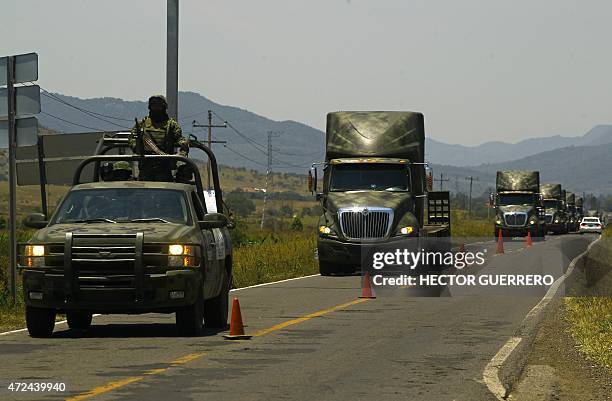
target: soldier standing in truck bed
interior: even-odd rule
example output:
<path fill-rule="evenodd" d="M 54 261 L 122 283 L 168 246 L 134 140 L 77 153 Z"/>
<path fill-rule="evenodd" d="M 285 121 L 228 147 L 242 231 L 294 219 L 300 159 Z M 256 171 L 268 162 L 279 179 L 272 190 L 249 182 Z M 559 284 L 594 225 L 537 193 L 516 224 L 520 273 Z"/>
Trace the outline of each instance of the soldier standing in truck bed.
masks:
<path fill-rule="evenodd" d="M 138 135 L 142 135 L 144 146 L 143 150 L 145 154 L 174 154 L 176 148 L 179 148 L 179 154 L 183 156 L 187 156 L 189 148 L 187 139 L 183 137 L 181 128 L 178 122 L 167 115 L 167 103 L 165 97 L 161 95 L 155 95 L 150 97 L 148 103 L 149 115 L 136 125 L 132 131 L 129 139 L 129 143 L 133 150 L 137 153 L 138 143 Z M 173 181 L 172 172 L 173 166 L 173 162 L 169 160 L 150 160 L 142 160 L 139 164 L 139 180 L 146 181 Z"/>

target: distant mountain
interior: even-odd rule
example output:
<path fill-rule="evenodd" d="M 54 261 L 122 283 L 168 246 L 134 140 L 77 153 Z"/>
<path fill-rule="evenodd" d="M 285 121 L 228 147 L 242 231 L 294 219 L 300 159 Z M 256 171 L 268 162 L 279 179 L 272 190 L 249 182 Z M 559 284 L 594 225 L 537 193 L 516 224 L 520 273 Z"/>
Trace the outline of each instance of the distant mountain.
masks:
<path fill-rule="evenodd" d="M 548 137 L 536 138 L 524 140 L 514 144 L 498 141 L 486 142 L 477 146 L 468 146 L 444 143 L 428 138 L 426 142 L 426 149 L 427 159 L 432 163 L 462 166 L 475 166 L 486 163 L 497 163 L 515 160 L 551 150 L 572 146 L 594 146 L 612 143 L 612 125 L 597 125 L 583 136 L 567 137 L 557 135 Z"/>
<path fill-rule="evenodd" d="M 213 124 L 220 124 L 226 119 L 231 127 L 213 129 L 214 140 L 227 140 L 227 148 L 220 144 L 212 145 L 219 163 L 232 166 L 265 171 L 267 163 L 267 132 L 273 131 L 272 145 L 273 149 L 273 170 L 285 172 L 306 172 L 313 161 L 321 161 L 324 156 L 324 135 L 321 131 L 295 121 L 275 121 L 240 108 L 218 104 L 198 94 L 191 92 L 180 92 L 179 97 L 180 112 L 179 119 L 185 135 L 192 133 L 202 140 L 207 139 L 207 130 L 203 128 L 192 129 L 192 123 L 195 119 L 200 124 L 207 124 L 207 110 L 213 110 L 214 114 Z M 41 125 L 56 131 L 67 133 L 86 132 L 97 130 L 104 131 L 129 130 L 134 124 L 134 117 L 141 118 L 147 114 L 147 104 L 143 101 L 126 101 L 115 98 L 105 98 L 85 99 L 57 94 L 43 94 L 42 99 L 42 112 L 38 117 Z"/>
<path fill-rule="evenodd" d="M 479 177 L 479 181 L 475 182 L 474 191 L 477 194 L 488 192 L 490 188 L 494 188 L 496 170 L 539 170 L 542 182 L 557 182 L 562 184 L 565 189 L 578 193 L 585 192 L 598 194 L 603 193 L 608 194 L 612 193 L 612 178 L 609 173 L 612 169 L 612 143 L 605 143 L 597 146 L 571 146 L 544 152 L 508 162 L 481 165 L 467 168 L 442 165 L 433 165 L 435 177 L 439 179 L 440 172 L 451 181 L 444 181 L 444 188 L 453 191 L 467 192 L 467 182 L 464 177 L 471 176 Z M 601 137 L 593 134 L 594 141 L 599 141 Z M 434 187 L 439 189 L 439 183 Z"/>

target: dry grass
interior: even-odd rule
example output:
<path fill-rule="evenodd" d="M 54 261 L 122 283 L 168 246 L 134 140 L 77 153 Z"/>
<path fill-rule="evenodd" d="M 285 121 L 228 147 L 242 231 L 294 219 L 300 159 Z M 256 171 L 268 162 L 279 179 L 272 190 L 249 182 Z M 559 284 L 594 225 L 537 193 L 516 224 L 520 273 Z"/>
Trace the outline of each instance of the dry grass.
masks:
<path fill-rule="evenodd" d="M 604 233 L 602 240 L 591 248 L 586 258 L 584 268 L 586 279 L 586 287 L 583 296 L 569 297 L 565 299 L 565 308 L 567 312 L 567 319 L 570 324 L 570 330 L 579 350 L 585 354 L 587 358 L 602 366 L 606 367 L 612 371 L 612 228 L 608 228 Z"/>

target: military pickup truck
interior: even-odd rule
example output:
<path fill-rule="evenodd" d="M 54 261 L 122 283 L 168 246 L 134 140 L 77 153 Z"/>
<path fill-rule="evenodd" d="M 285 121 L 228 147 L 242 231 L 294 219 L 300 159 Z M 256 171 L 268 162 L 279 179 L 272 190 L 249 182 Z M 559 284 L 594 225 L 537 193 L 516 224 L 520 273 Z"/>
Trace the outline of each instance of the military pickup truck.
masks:
<path fill-rule="evenodd" d="M 541 189 L 545 210 L 545 218 L 548 231 L 554 234 L 564 234 L 568 233 L 568 222 L 565 205 L 565 199 L 563 199 L 563 192 L 561 184 L 542 184 Z"/>
<path fill-rule="evenodd" d="M 227 325 L 228 295 L 232 282 L 232 248 L 228 229 L 232 225 L 222 209 L 223 203 L 214 154 L 200 143 L 191 143 L 208 154 L 215 188 L 214 202 L 207 202 L 197 167 L 193 161 L 182 156 L 166 155 L 95 155 L 83 161 L 75 173 L 72 186 L 48 221 L 40 214 L 29 215 L 24 222 L 26 226 L 38 229 L 30 240 L 21 246 L 19 262 L 22 272 L 28 332 L 34 337 L 49 337 L 53 332 L 56 314 L 66 314 L 68 326 L 73 329 L 86 329 L 91 325 L 93 313 L 109 314 L 160 313 L 175 313 L 178 331 L 182 335 L 199 335 L 204 326 L 223 328 Z M 100 165 L 121 162 L 134 164 L 143 157 L 164 159 L 190 166 L 195 180 L 184 183 L 139 181 L 130 174 L 118 180 L 102 181 Z M 88 182 L 81 182 L 83 176 L 93 171 L 93 178 Z"/>
<path fill-rule="evenodd" d="M 325 163 L 313 163 L 309 188 L 320 202 L 323 212 L 319 220 L 317 247 L 319 266 L 321 275 L 352 272 L 361 268 L 364 247 L 398 245 L 408 238 L 421 240 L 418 246 L 427 248 L 426 240 L 437 238 L 437 245 L 450 247 L 450 205 L 448 192 L 427 192 L 424 157 L 424 119 L 421 113 L 411 112 L 376 111 L 354 112 L 331 112 L 327 116 Z M 317 166 L 323 164 L 322 192 L 317 191 L 318 172 Z"/>
<path fill-rule="evenodd" d="M 534 240 L 543 240 L 547 231 L 544 215 L 543 199 L 540 190 L 539 171 L 498 171 L 496 178 L 496 191 L 490 198 L 492 205 L 495 209 L 495 215 L 494 232 L 497 237 L 501 231 L 502 237 L 526 236 L 529 232 Z"/>

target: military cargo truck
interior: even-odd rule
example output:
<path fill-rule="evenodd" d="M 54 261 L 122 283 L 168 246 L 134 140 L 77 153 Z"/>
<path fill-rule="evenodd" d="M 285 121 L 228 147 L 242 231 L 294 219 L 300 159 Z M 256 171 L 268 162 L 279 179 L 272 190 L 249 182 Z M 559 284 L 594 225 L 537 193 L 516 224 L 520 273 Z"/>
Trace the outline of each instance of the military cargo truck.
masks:
<path fill-rule="evenodd" d="M 584 207 L 584 202 L 582 197 L 577 196 L 576 199 L 575 206 L 576 204 L 576 209 L 577 221 L 580 222 L 584 216 L 584 210 L 583 205 Z"/>
<path fill-rule="evenodd" d="M 572 232 L 577 231 L 579 224 L 577 217 L 575 202 L 575 194 L 571 192 L 567 191 L 566 194 L 566 201 L 568 220 L 568 230 Z"/>
<path fill-rule="evenodd" d="M 496 177 L 496 192 L 491 195 L 491 202 L 495 210 L 495 216 L 494 231 L 497 236 L 501 231 L 502 237 L 526 236 L 529 232 L 534 240 L 544 240 L 547 229 L 544 217 L 544 211 L 540 189 L 539 171 L 498 171 Z"/>
<path fill-rule="evenodd" d="M 400 243 L 408 238 L 420 239 L 424 247 L 426 238 L 440 238 L 439 244 L 450 247 L 450 205 L 448 192 L 427 192 L 424 156 L 424 118 L 421 113 L 389 111 L 331 112 L 327 116 L 326 143 L 326 155 L 324 163 L 313 164 L 309 186 L 320 202 L 323 212 L 319 222 L 319 232 L 317 247 L 321 275 L 356 271 L 360 268 L 363 247 Z M 317 167 L 323 165 L 322 192 L 317 191 L 318 172 Z"/>
<path fill-rule="evenodd" d="M 209 156 L 215 192 L 214 207 L 206 201 L 198 168 L 189 158 L 171 155 L 97 155 L 84 160 L 76 170 L 72 186 L 48 221 L 40 214 L 29 215 L 24 222 L 26 226 L 38 229 L 30 240 L 21 246 L 19 265 L 22 270 L 27 327 L 31 337 L 48 337 L 52 334 L 57 313 L 66 314 L 70 329 L 86 329 L 91 325 L 93 313 L 112 313 L 127 314 L 152 312 L 175 313 L 178 332 L 183 335 L 199 335 L 203 326 L 224 328 L 227 324 L 228 295 L 232 282 L 232 249 L 228 228 L 232 226 L 226 215 L 222 214 L 223 201 L 214 154 L 199 142 L 192 142 L 191 146 L 200 148 Z M 145 182 L 132 176 L 132 171 L 112 177 L 102 174 L 101 164 L 124 162 L 128 166 L 141 161 L 142 157 L 183 163 L 193 171 L 193 180 L 186 182 Z M 82 178 L 93 171 L 93 177 L 85 183 Z M 121 142 L 126 146 L 127 138 Z"/>
<path fill-rule="evenodd" d="M 545 211 L 545 220 L 548 231 L 557 234 L 564 234 L 568 232 L 568 224 L 563 196 L 563 192 L 560 184 L 541 184 L 541 190 Z"/>

